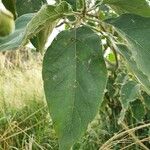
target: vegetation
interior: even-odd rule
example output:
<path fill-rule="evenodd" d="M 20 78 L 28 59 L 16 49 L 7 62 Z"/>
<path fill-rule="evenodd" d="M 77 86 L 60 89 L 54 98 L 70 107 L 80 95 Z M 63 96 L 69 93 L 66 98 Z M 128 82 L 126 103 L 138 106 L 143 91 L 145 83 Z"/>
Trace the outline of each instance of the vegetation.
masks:
<path fill-rule="evenodd" d="M 122 149 L 133 150 L 143 149 L 150 150 L 150 68 L 146 66 L 149 62 L 150 54 L 149 50 L 150 46 L 150 0 L 95 0 L 91 1 L 79 0 L 75 1 L 69 0 L 56 0 L 55 5 L 48 5 L 45 0 L 39 0 L 37 4 L 34 0 L 21 2 L 13 0 L 2 0 L 1 6 L 4 8 L 0 10 L 0 44 L 1 58 L 5 58 L 1 66 L 4 69 L 0 72 L 1 78 L 0 83 L 1 103 L 0 124 L 0 143 L 1 149 L 41 149 L 78 150 L 107 150 L 111 149 L 118 150 Z M 63 24 L 65 28 L 64 31 L 60 32 L 49 47 L 46 49 L 45 45 L 49 36 L 53 30 Z M 36 50 L 32 50 L 28 53 L 26 46 L 30 41 Z M 13 24 L 13 20 L 12 13 L 15 20 L 15 30 L 12 34 Z M 6 51 L 10 50 L 15 50 L 18 49 L 15 53 Z M 46 97 L 47 105 L 43 101 Z M 3 26 L 8 23 L 7 29 Z"/>

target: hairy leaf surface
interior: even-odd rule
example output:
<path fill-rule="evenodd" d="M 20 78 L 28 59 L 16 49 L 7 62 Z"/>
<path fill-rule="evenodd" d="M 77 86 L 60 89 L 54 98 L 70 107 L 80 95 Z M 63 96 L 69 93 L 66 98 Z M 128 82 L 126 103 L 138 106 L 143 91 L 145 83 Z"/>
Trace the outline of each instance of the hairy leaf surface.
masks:
<path fill-rule="evenodd" d="M 64 14 L 62 13 L 66 13 L 71 11 L 70 5 L 68 3 L 64 2 L 63 2 L 56 6 L 50 5 L 44 5 L 41 9 L 37 14 L 27 14 L 20 17 L 16 20 L 16 28 L 14 33 L 4 38 L 0 38 L 0 50 L 9 50 L 18 48 L 19 46 L 27 44 L 30 39 L 35 36 L 43 29 L 47 27 L 48 31 L 49 32 L 51 32 L 53 29 L 58 19 L 62 17 Z M 44 41 L 46 41 L 46 39 L 41 39 Z M 48 35 L 50 33 L 45 33 Z M 46 38 L 47 38 L 47 36 L 43 37 Z M 42 49 L 44 46 L 43 44 Z"/>
<path fill-rule="evenodd" d="M 35 15 L 33 14 L 26 14 L 22 16 L 17 19 L 15 23 L 15 32 L 11 34 L 10 35 L 3 38 L 0 38 L 0 51 L 13 50 L 17 49 L 20 45 L 21 46 L 22 41 L 25 34 L 26 26 L 32 18 Z"/>
<path fill-rule="evenodd" d="M 49 5 L 43 5 L 41 9 L 39 11 L 33 18 L 27 26 L 27 28 L 23 43 L 24 44 L 26 44 L 28 40 L 29 39 L 34 36 L 38 33 L 43 29 L 47 27 L 49 28 L 49 26 L 55 24 L 57 20 L 62 18 L 63 17 L 65 13 L 71 12 L 72 10 L 70 5 L 64 1 L 65 2 L 62 2 L 58 5 L 57 6 Z"/>
<path fill-rule="evenodd" d="M 101 44 L 99 36 L 94 33 L 90 28 L 84 26 L 84 27 L 75 28 L 73 29 L 64 31 L 59 34 L 52 44 L 48 49 L 44 57 L 43 68 L 43 73 L 44 87 L 47 101 L 54 124 L 56 132 L 59 138 L 60 150 L 70 150 L 71 146 L 82 136 L 86 129 L 89 122 L 91 122 L 94 117 L 98 111 L 99 106 L 103 99 L 103 95 L 105 87 L 107 76 L 106 68 L 104 63 Z"/>
<path fill-rule="evenodd" d="M 32 38 L 30 40 L 32 44 L 36 49 L 36 51 L 41 53 L 42 54 L 43 54 L 45 49 L 45 45 L 47 41 L 49 36 L 52 32 L 57 22 L 54 22 L 48 25 L 48 26 L 43 29 Z"/>

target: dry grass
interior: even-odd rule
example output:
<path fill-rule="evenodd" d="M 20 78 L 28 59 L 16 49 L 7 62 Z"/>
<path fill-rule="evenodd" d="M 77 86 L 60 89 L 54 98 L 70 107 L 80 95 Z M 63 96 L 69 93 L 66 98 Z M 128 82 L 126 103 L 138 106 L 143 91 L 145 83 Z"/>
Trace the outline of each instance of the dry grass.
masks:
<path fill-rule="evenodd" d="M 147 123 L 142 125 L 136 126 L 138 127 L 131 128 L 127 127 L 124 123 L 122 125 L 124 129 L 124 130 L 118 133 L 117 133 L 103 144 L 100 148 L 99 150 L 113 150 L 115 145 L 119 144 L 120 143 L 124 143 L 124 146 L 120 149 L 122 150 L 126 150 L 130 149 L 131 146 L 135 145 L 139 145 L 142 150 L 149 150 L 149 148 L 145 146 L 142 142 L 149 141 L 150 139 L 150 137 L 139 139 L 139 137 L 135 136 L 134 132 L 140 129 L 143 129 L 147 127 L 150 127 L 150 123 Z"/>
<path fill-rule="evenodd" d="M 40 54 L 36 54 L 28 52 L 28 56 L 26 58 L 23 52 L 23 54 L 16 52 L 10 53 L 0 54 L 1 61 L 0 62 L 0 149 L 5 150 L 13 149 L 24 150 L 28 150 L 39 149 L 44 150 L 51 149 L 57 147 L 57 142 L 54 131 L 52 127 L 52 121 L 51 121 L 45 101 L 42 82 L 41 69 L 41 58 Z"/>
<path fill-rule="evenodd" d="M 32 59 L 30 59 L 24 63 L 20 63 L 20 61 L 16 60 L 18 62 L 13 63 L 6 58 L 7 55 L 8 57 L 8 53 L 5 57 L 5 55 L 1 54 L 1 62 L 0 67 L 1 65 L 0 72 L 0 108 L 7 105 L 8 106 L 14 106 L 19 108 L 24 106 L 26 105 L 25 102 L 35 99 L 36 100 L 42 100 L 42 102 L 44 98 L 42 81 L 41 72 L 41 64 L 40 60 L 37 59 L 37 57 L 31 57 Z M 33 59 L 36 58 L 36 61 L 34 60 Z M 18 66 L 19 64 L 19 68 Z"/>

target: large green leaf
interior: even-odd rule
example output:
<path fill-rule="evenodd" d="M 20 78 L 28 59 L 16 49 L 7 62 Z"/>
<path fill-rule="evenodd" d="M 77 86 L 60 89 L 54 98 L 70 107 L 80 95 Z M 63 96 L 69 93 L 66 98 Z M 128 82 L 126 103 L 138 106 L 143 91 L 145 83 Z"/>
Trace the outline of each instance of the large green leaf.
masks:
<path fill-rule="evenodd" d="M 113 6 L 111 7 L 116 9 L 114 10 L 121 12 L 121 11 L 124 12 L 124 11 L 139 15 L 147 17 L 150 17 L 150 1 L 148 0 L 104 0 L 103 2 L 110 5 L 111 6 Z"/>
<path fill-rule="evenodd" d="M 24 38 L 23 44 L 24 46 L 27 42 L 29 38 L 30 39 L 38 33 L 43 29 L 45 28 L 49 28 L 50 24 L 53 28 L 53 24 L 57 24 L 56 23 L 57 20 L 62 18 L 66 12 L 67 13 L 72 12 L 71 6 L 67 3 L 65 2 L 66 1 L 62 2 L 58 5 L 57 6 L 49 5 L 44 5 L 39 11 L 33 18 L 27 26 L 26 34 Z"/>
<path fill-rule="evenodd" d="M 106 68 L 104 63 L 101 44 L 99 36 L 94 33 L 90 28 L 84 26 L 84 27 L 75 28 L 73 29 L 64 31 L 59 34 L 48 49 L 44 57 L 43 68 L 43 72 L 44 88 L 48 105 L 50 109 L 50 113 L 52 117 L 55 129 L 59 139 L 60 150 L 70 150 L 71 146 L 82 136 L 86 129 L 88 124 L 94 117 L 98 111 L 99 106 L 102 102 L 107 76 Z"/>
<path fill-rule="evenodd" d="M 123 15 L 120 17 L 115 19 L 109 20 L 109 24 L 110 23 L 116 27 L 116 28 L 121 34 L 125 41 L 123 44 L 118 45 L 119 50 L 125 58 L 129 66 L 134 73 L 137 78 L 142 84 L 145 88 L 148 93 L 150 93 L 150 68 L 148 65 L 150 61 L 150 41 L 149 43 L 150 36 L 150 18 L 146 18 L 134 15 L 128 14 L 124 15 Z"/>
<path fill-rule="evenodd" d="M 14 33 L 10 34 L 10 35 L 3 38 L 0 38 L 0 51 L 11 50 L 17 49 L 21 44 L 25 33 L 26 27 L 26 26 L 32 18 L 34 14 L 27 14 L 25 15 L 24 15 L 18 18 L 15 23 L 16 28 Z"/>

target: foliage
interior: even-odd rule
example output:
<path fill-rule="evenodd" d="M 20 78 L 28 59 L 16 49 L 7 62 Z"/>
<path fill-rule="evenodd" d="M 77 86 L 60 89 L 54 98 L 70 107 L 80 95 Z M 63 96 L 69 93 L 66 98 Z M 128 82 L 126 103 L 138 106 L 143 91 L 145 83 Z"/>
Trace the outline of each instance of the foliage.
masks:
<path fill-rule="evenodd" d="M 55 5 L 43 4 L 41 0 L 39 4 L 32 1 L 30 2 L 32 14 L 26 14 L 27 8 L 21 12 L 17 9 L 18 5 L 23 7 L 24 3 L 14 2 L 14 7 L 18 14 L 25 14 L 16 19 L 16 30 L 11 34 L 5 37 L 0 38 L 0 50 L 7 50 L 19 48 L 26 45 L 30 40 L 37 49 L 43 53 L 45 49 L 45 44 L 49 35 L 53 29 L 64 24 L 66 29 L 57 36 L 44 54 L 42 76 L 43 74 L 44 88 L 46 98 L 58 140 L 60 150 L 67 150 L 74 149 L 78 140 L 83 136 L 89 124 L 94 118 L 100 109 L 100 114 L 104 129 L 109 131 L 110 135 L 104 134 L 103 137 L 109 141 L 104 141 L 100 149 L 109 149 L 112 145 L 108 142 L 116 138 L 112 137 L 114 133 L 118 132 L 123 129 L 127 130 L 128 136 L 132 136 L 132 140 L 124 146 L 133 149 L 138 149 L 140 148 L 149 149 L 150 147 L 148 140 L 137 139 L 137 136 L 147 139 L 149 135 L 148 123 L 139 131 L 137 126 L 149 121 L 149 117 L 150 81 L 150 69 L 146 66 L 149 62 L 150 54 L 149 50 L 150 46 L 149 42 L 150 36 L 150 0 L 131 1 L 123 0 L 97 0 L 93 1 L 77 0 L 76 2 L 71 0 L 58 0 Z M 120 142 L 113 144 L 114 149 L 120 149 L 125 145 Z M 129 133 L 128 125 L 136 129 Z M 37 13 L 35 8 L 39 8 L 39 6 L 42 6 Z M 133 140 L 136 144 L 131 144 Z M 8 9 L 10 8 L 6 5 Z"/>
<path fill-rule="evenodd" d="M 92 121 L 98 110 L 98 105 L 102 102 L 107 76 L 105 65 L 103 60 L 101 48 L 101 44 L 97 35 L 93 31 L 88 28 L 84 26 L 80 28 L 75 28 L 69 31 L 65 31 L 59 34 L 45 54 L 43 65 L 43 73 L 44 87 L 46 96 L 50 109 L 51 115 L 54 121 L 54 125 L 59 138 L 60 145 L 60 149 L 69 149 L 78 138 L 81 137 L 82 133 L 87 127 L 88 122 Z M 60 102 L 62 104 L 59 106 Z M 63 112 L 61 111 L 63 107 Z"/>

